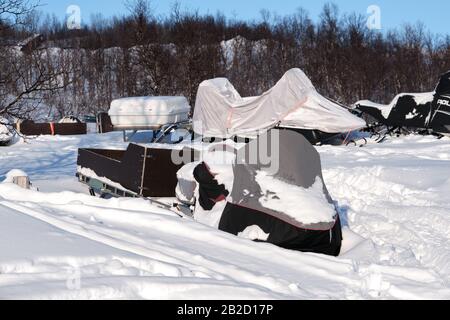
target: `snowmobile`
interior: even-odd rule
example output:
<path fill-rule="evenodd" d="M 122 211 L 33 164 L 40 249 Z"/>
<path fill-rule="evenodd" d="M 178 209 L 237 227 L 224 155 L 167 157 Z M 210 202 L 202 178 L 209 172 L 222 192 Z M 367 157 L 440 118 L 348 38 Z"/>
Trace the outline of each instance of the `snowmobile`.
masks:
<path fill-rule="evenodd" d="M 209 150 L 209 155 L 204 154 L 203 161 L 188 164 L 180 170 L 176 192 L 179 201 L 194 206 L 194 214 L 195 220 L 217 226 L 212 220 L 219 219 L 218 228 L 223 231 L 255 242 L 267 242 L 286 249 L 338 256 L 341 248 L 342 237 L 341 222 L 336 208 L 323 180 L 320 156 L 316 149 L 300 134 L 287 130 L 272 129 L 251 142 L 232 150 L 232 146 L 217 144 L 213 150 Z M 267 162 L 269 153 L 272 161 Z"/>
<path fill-rule="evenodd" d="M 365 127 L 366 123 L 361 119 L 351 113 L 349 109 L 319 94 L 303 71 L 299 69 L 291 69 L 280 79 L 274 87 L 257 97 L 242 97 L 227 78 L 218 78 L 205 81 L 200 84 L 197 96 L 193 120 L 193 128 L 196 134 L 213 139 L 246 138 L 255 138 L 259 135 L 271 129 L 276 128 L 295 131 L 305 136 L 311 144 L 333 144 L 337 139 L 339 144 L 344 144 L 351 133 Z"/>
<path fill-rule="evenodd" d="M 450 71 L 441 76 L 440 80 L 434 92 L 426 93 L 407 94 L 407 93 L 400 94 L 388 105 L 378 104 L 367 100 L 356 102 L 354 111 L 367 122 L 368 126 L 366 130 L 374 135 L 378 135 L 378 141 L 381 142 L 390 134 L 407 134 L 411 133 L 430 134 L 442 137 L 445 135 L 450 135 Z"/>

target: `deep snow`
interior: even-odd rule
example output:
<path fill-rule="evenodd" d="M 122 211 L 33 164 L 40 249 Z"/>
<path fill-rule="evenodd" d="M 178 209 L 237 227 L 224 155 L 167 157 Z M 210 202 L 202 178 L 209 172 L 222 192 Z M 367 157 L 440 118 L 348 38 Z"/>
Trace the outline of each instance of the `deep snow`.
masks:
<path fill-rule="evenodd" d="M 415 136 L 388 139 L 383 145 L 370 142 L 365 148 L 320 146 L 325 183 L 338 206 L 345 225 L 345 240 L 343 254 L 338 258 L 283 250 L 268 244 L 260 244 L 228 235 L 208 226 L 186 219 L 182 219 L 141 199 L 116 199 L 106 200 L 90 197 L 87 189 L 75 179 L 77 151 L 78 147 L 125 148 L 120 132 L 104 135 L 91 135 L 75 137 L 42 137 L 0 149 L 0 182 L 11 169 L 21 169 L 30 176 L 36 190 L 25 191 L 9 183 L 0 183 L 0 298 L 125 299 L 259 299 L 274 298 L 297 299 L 408 299 L 426 298 L 450 299 L 450 139 Z"/>

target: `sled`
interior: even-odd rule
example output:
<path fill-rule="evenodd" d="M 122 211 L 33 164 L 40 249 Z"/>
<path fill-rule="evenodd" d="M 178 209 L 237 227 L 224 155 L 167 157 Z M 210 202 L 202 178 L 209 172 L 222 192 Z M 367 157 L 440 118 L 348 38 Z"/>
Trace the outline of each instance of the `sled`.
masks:
<path fill-rule="evenodd" d="M 185 148 L 180 150 L 151 148 L 135 144 L 130 144 L 126 150 L 79 149 L 77 164 L 77 174 L 79 181 L 89 186 L 92 190 L 96 190 L 100 193 L 118 197 L 129 197 L 160 198 L 175 197 L 175 191 L 177 183 L 177 173 L 183 164 L 175 164 L 172 160 L 172 156 L 175 152 L 182 159 L 186 162 L 193 161 L 195 154 L 194 150 Z"/>
<path fill-rule="evenodd" d="M 126 98 L 115 100 L 112 102 L 108 113 L 111 119 L 112 125 L 118 129 L 128 129 L 132 128 L 141 129 L 151 129 L 158 128 L 171 123 L 181 123 L 189 120 L 190 105 L 185 97 L 135 97 L 133 98 Z"/>
<path fill-rule="evenodd" d="M 97 127 L 99 133 L 106 133 L 116 131 L 123 131 L 123 142 L 129 142 L 136 135 L 138 131 L 152 131 L 153 135 L 149 142 L 153 143 L 157 143 L 173 131 L 179 129 L 184 129 L 190 132 L 191 123 L 189 116 L 191 108 L 185 97 L 133 97 L 114 100 L 112 103 L 108 113 L 99 113 L 97 117 Z"/>
<path fill-rule="evenodd" d="M 99 115 L 99 132 L 122 131 L 124 141 L 129 142 L 138 131 L 153 131 L 153 136 L 150 142 L 157 143 L 169 133 L 176 129 L 183 128 L 187 129 L 190 125 L 189 115 L 191 108 L 185 97 L 133 97 L 114 100 L 111 104 L 108 114 Z"/>

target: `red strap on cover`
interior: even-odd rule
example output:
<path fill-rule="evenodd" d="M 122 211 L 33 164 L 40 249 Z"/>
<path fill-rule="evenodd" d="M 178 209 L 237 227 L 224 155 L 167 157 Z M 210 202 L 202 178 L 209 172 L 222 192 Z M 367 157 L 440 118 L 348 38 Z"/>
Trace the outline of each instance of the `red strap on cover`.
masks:
<path fill-rule="evenodd" d="M 54 136 L 55 134 L 55 127 L 54 123 L 50 123 L 51 135 Z"/>

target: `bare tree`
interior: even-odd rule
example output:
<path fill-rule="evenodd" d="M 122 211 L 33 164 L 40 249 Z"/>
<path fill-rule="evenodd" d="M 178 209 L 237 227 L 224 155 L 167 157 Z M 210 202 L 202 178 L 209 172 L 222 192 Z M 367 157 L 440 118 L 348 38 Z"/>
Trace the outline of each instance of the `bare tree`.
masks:
<path fill-rule="evenodd" d="M 62 72 L 55 70 L 47 64 L 47 52 L 43 51 L 38 51 L 34 52 L 29 55 L 21 54 L 14 50 L 6 50 L 10 54 L 3 54 L 2 61 L 2 76 L 0 82 L 0 115 L 18 119 L 28 119 L 32 114 L 40 105 L 47 94 L 65 86 L 59 79 Z"/>
<path fill-rule="evenodd" d="M 17 6 L 18 3 L 27 4 L 25 0 L 0 0 L 5 11 L 0 20 L 0 41 L 6 38 L 24 36 L 24 32 L 46 34 L 48 50 L 36 50 L 31 54 L 23 54 L 4 44 L 0 43 L 0 108 L 23 117 L 29 117 L 39 100 L 50 107 L 52 117 L 91 114 L 106 110 L 112 100 L 121 97 L 140 95 L 185 95 L 194 106 L 198 86 L 204 79 L 227 76 L 243 95 L 257 95 L 270 88 L 289 68 L 298 67 L 303 69 L 321 93 L 343 103 L 350 104 L 362 98 L 387 103 L 397 92 L 433 90 L 438 75 L 450 69 L 450 36 L 429 35 L 421 25 L 406 26 L 398 31 L 382 33 L 366 28 L 365 18 L 357 15 L 340 15 L 337 6 L 326 5 L 319 21 L 313 22 L 304 9 L 282 17 L 263 11 L 261 19 L 254 21 L 227 19 L 222 15 L 200 14 L 195 11 L 182 11 L 176 2 L 169 16 L 155 16 L 150 2 L 146 0 L 129 0 L 127 5 L 130 11 L 128 15 L 106 19 L 98 16 L 87 26 L 75 32 L 67 29 L 55 16 L 37 20 L 29 11 L 30 6 Z M 13 3 L 19 9 L 11 10 Z"/>
<path fill-rule="evenodd" d="M 36 110 L 42 101 L 46 93 L 58 89 L 61 85 L 58 78 L 60 74 L 51 68 L 47 60 L 48 56 L 45 52 L 38 50 L 28 53 L 23 53 L 14 46 L 2 42 L 0 45 L 0 116 L 6 116 L 7 118 L 26 119 L 30 117 L 32 111 Z M 16 26 L 25 23 L 29 17 L 38 4 L 25 0 L 0 0 L 0 25 Z"/>
<path fill-rule="evenodd" d="M 33 11 L 39 4 L 39 2 L 31 2 L 27 0 L 0 0 L 0 21 L 2 24 L 0 24 L 0 29 L 2 25 L 15 25 L 22 24 L 27 15 Z"/>

